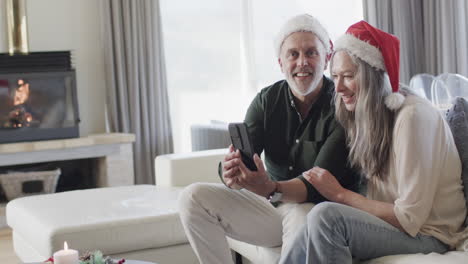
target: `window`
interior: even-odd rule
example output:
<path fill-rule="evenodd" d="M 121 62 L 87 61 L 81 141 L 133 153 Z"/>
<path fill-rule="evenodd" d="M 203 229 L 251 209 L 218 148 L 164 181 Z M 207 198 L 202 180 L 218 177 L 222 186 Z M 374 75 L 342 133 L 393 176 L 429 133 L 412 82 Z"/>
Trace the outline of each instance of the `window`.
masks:
<path fill-rule="evenodd" d="M 184 1 L 182 5 L 179 1 L 161 0 L 161 9 L 169 93 L 174 137 L 175 152 L 187 152 L 191 150 L 190 133 L 190 124 L 207 123 L 211 120 L 230 122 L 242 121 L 247 108 L 257 91 L 283 78 L 273 50 L 273 39 L 280 26 L 289 18 L 297 14 L 308 13 L 317 17 L 328 30 L 332 39 L 343 33 L 349 25 L 362 19 L 362 0 L 330 0 L 326 2 L 306 0 L 242 0 L 238 1 L 224 0 L 210 0 Z"/>

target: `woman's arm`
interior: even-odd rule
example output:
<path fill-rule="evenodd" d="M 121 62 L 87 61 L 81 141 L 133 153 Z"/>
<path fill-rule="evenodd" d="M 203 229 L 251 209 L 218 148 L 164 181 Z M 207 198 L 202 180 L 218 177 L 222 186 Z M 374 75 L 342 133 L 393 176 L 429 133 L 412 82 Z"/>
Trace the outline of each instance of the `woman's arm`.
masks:
<path fill-rule="evenodd" d="M 308 180 L 324 197 L 331 201 L 343 204 L 362 210 L 380 218 L 399 229 L 404 231 L 394 212 L 394 204 L 372 200 L 371 200 L 359 194 L 342 187 L 333 175 L 329 171 L 315 166 L 313 169 L 303 173 L 304 178 Z"/>
<path fill-rule="evenodd" d="M 339 198 L 340 200 L 336 202 L 338 202 L 367 212 L 378 217 L 399 229 L 404 231 L 401 225 L 394 212 L 394 204 L 368 199 L 360 194 L 345 189 L 345 191 Z"/>

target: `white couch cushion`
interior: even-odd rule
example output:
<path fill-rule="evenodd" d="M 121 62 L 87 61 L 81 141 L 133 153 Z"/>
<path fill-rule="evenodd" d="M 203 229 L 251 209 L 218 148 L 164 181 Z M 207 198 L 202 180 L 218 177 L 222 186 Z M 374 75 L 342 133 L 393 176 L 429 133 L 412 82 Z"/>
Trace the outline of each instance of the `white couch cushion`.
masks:
<path fill-rule="evenodd" d="M 34 196 L 16 199 L 7 204 L 7 224 L 42 256 L 49 256 L 57 250 L 63 248 L 63 242 L 67 241 L 70 247 L 81 251 L 100 249 L 106 254 L 111 254 L 188 243 L 177 213 L 177 200 L 180 188 L 166 187 L 162 188 L 151 185 L 130 186 L 92 189 Z"/>
<path fill-rule="evenodd" d="M 426 264 L 468 264 L 468 251 L 450 251 L 444 254 L 433 253 L 427 254 L 406 254 L 387 256 L 365 261 L 354 260 L 352 264 L 417 264 L 421 263 Z M 229 245 L 234 250 L 240 253 L 248 263 L 258 264 L 275 263 L 272 259 L 277 261 L 280 257 L 281 251 L 281 247 L 269 248 L 256 246 L 228 238 Z"/>
<path fill-rule="evenodd" d="M 172 186 L 183 187 L 195 182 L 210 182 L 221 183 L 218 174 L 218 163 L 223 160 L 224 156 L 228 153 L 228 149 L 223 149 L 207 150 L 195 152 L 161 155 L 156 157 L 155 162 L 155 178 L 157 186 Z"/>
<path fill-rule="evenodd" d="M 387 256 L 363 262 L 361 264 L 414 264 L 418 263 L 429 264 L 464 264 L 468 263 L 468 252 L 464 251 L 450 251 L 444 254 L 433 253 L 427 254 L 411 254 L 399 255 Z"/>

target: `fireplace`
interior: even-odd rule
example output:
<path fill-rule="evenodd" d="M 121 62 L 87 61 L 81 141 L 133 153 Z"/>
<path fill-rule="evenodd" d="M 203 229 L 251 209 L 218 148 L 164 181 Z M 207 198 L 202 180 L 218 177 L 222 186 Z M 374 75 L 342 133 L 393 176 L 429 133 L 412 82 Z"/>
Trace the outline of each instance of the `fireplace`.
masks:
<path fill-rule="evenodd" d="M 6 14 L 8 25 L 8 35 L 9 53 L 0 54 L 0 143 L 70 138 L 79 137 L 79 117 L 76 90 L 76 79 L 70 51 L 36 52 L 30 52 L 27 41 L 26 8 L 24 0 L 6 0 Z"/>
<path fill-rule="evenodd" d="M 76 90 L 75 72 L 69 64 L 62 67 L 54 67 L 47 64 L 47 57 L 52 57 L 58 53 L 68 53 L 66 52 L 42 52 L 38 55 L 33 53 L 26 55 L 18 55 L 0 54 L 0 143 L 27 141 L 79 137 L 79 120 Z"/>

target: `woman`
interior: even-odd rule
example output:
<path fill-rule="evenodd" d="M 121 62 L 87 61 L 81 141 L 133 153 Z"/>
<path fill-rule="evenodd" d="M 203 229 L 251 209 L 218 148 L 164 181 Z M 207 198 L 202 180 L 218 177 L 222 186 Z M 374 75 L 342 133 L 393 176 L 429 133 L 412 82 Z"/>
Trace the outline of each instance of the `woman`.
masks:
<path fill-rule="evenodd" d="M 298 233 L 292 246 L 282 254 L 281 263 L 352 263 L 352 258 L 369 259 L 387 255 L 436 252 L 442 253 L 456 246 L 462 235 L 462 224 L 466 216 L 466 209 L 461 182 L 461 162 L 450 130 L 443 118 L 427 101 L 407 92 L 398 90 L 399 52 L 399 40 L 394 36 L 373 27 L 362 20 L 351 26 L 345 35 L 338 39 L 335 44 L 336 49 L 331 61 L 331 72 L 335 85 L 336 118 L 346 130 L 351 164 L 359 168 L 368 180 L 367 197 L 343 188 L 327 170 L 316 167 L 304 173 L 305 178 L 329 201 L 315 206 L 308 215 L 306 226 Z"/>

